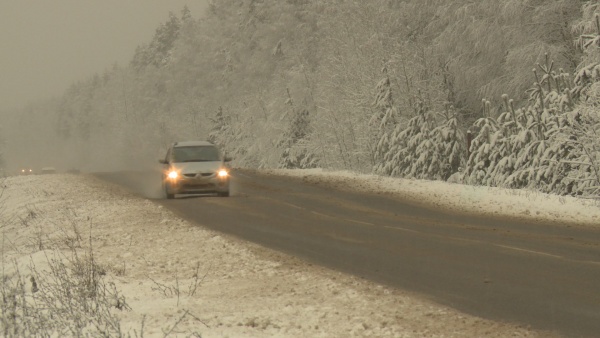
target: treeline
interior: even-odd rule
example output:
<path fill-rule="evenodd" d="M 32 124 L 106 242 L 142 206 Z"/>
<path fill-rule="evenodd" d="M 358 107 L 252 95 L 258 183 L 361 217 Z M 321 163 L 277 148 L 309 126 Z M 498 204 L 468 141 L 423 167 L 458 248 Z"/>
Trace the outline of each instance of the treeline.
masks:
<path fill-rule="evenodd" d="M 83 163 L 93 168 L 102 168 L 116 158 L 125 164 L 159 156 L 170 141 L 200 138 L 215 141 L 235 157 L 237 166 L 302 168 L 323 167 L 428 179 L 447 179 L 458 172 L 467 183 L 516 187 L 530 187 L 556 193 L 593 196 L 598 194 L 598 152 L 594 106 L 597 53 L 597 1 L 549 0 L 405 0 L 350 1 L 346 0 L 212 0 L 206 13 L 196 20 L 185 7 L 181 13 L 173 14 L 157 29 L 153 40 L 139 46 L 129 65 L 115 67 L 76 84 L 53 106 L 29 108 L 52 119 L 51 126 L 64 154 L 68 154 L 74 166 Z M 474 135 L 468 150 L 467 129 Z"/>

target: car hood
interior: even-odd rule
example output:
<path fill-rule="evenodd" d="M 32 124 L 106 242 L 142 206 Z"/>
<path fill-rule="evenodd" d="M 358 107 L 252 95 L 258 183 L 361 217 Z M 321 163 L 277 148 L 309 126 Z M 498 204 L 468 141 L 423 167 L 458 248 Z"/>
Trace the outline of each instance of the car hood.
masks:
<path fill-rule="evenodd" d="M 201 162 L 186 162 L 172 163 L 170 167 L 184 174 L 217 172 L 216 171 L 223 167 L 222 161 L 203 161 Z"/>

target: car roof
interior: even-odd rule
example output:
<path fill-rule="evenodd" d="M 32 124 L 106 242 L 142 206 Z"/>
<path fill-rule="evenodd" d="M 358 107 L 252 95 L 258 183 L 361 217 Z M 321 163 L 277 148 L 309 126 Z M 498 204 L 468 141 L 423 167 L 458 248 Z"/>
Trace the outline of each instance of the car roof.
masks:
<path fill-rule="evenodd" d="M 196 146 L 213 146 L 215 145 L 207 141 L 181 141 L 183 142 L 178 142 L 174 143 L 173 147 L 177 147 Z"/>

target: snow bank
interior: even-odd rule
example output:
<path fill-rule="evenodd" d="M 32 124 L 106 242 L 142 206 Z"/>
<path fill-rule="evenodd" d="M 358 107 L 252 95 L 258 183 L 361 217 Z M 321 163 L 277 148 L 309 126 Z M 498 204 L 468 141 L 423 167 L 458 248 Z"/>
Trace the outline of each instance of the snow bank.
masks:
<path fill-rule="evenodd" d="M 305 181 L 333 185 L 338 188 L 353 189 L 361 191 L 387 193 L 406 200 L 410 203 L 444 209 L 457 213 L 505 217 L 538 222 L 570 224 L 574 223 L 591 226 L 600 226 L 600 201 L 563 196 L 551 195 L 533 191 L 474 186 L 436 181 L 416 180 L 360 174 L 344 171 L 329 171 L 321 169 L 269 170 L 271 174 L 303 177 Z"/>

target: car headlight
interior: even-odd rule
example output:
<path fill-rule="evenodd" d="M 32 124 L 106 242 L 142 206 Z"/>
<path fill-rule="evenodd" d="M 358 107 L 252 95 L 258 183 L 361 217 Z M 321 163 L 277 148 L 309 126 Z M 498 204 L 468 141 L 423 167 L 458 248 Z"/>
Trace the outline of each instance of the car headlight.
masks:
<path fill-rule="evenodd" d="M 178 175 L 177 171 L 171 170 L 173 171 L 168 172 L 167 177 L 170 179 L 177 179 L 179 175 Z"/>
<path fill-rule="evenodd" d="M 225 178 L 229 175 L 227 171 L 228 170 L 222 169 L 220 169 L 217 174 L 219 175 L 217 176 L 221 178 Z"/>

